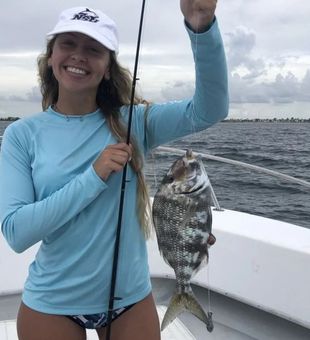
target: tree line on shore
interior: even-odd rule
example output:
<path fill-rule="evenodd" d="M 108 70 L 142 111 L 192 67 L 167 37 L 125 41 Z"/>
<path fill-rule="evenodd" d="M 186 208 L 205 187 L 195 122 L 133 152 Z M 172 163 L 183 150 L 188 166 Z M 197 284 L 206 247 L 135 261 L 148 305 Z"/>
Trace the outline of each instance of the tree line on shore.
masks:
<path fill-rule="evenodd" d="M 301 123 L 310 122 L 310 118 L 298 118 L 293 117 L 289 118 L 241 118 L 229 118 L 222 121 L 223 122 L 267 122 L 278 122 L 297 123 Z"/>
<path fill-rule="evenodd" d="M 250 122 L 282 122 L 297 123 L 301 123 L 310 122 L 310 118 L 298 118 L 293 117 L 289 118 L 262 118 L 264 119 L 258 118 L 229 118 L 222 121 L 223 122 Z M 0 117 L 0 121 L 8 121 L 12 122 L 17 120 L 21 118 L 19 117 L 10 116 L 8 117 Z"/>
<path fill-rule="evenodd" d="M 6 118 L 0 117 L 0 121 L 15 121 L 21 118 L 17 117 L 13 117 L 9 116 L 11 117 L 4 117 Z"/>

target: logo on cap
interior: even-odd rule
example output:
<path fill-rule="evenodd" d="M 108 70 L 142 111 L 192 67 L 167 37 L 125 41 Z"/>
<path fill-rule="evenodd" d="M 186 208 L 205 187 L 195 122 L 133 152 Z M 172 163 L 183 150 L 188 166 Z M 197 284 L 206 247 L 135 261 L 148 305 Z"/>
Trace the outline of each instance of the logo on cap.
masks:
<path fill-rule="evenodd" d="M 78 13 L 74 15 L 74 17 L 70 20 L 79 20 L 86 21 L 90 22 L 95 23 L 99 21 L 99 17 L 95 12 L 91 11 L 90 10 L 86 8 L 86 10 Z"/>

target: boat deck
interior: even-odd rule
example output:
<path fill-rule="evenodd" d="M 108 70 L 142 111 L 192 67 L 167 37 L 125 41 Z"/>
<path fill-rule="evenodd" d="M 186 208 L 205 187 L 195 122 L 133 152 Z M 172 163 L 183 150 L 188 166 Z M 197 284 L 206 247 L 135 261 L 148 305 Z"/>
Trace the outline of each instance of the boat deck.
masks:
<path fill-rule="evenodd" d="M 251 340 L 255 339 L 260 340 L 310 340 L 310 329 L 306 328 L 274 315 L 215 292 L 211 292 L 211 310 L 213 314 L 214 329 L 212 333 L 208 332 L 202 322 L 188 313 L 184 313 L 179 317 L 180 321 L 187 326 L 189 330 L 197 340 L 204 340 L 208 339 L 213 340 Z M 171 295 L 175 287 L 174 281 L 169 279 L 153 278 L 152 280 L 154 296 L 158 305 L 167 305 Z M 207 289 L 193 285 L 192 286 L 197 299 L 206 311 L 208 310 L 207 297 Z"/>

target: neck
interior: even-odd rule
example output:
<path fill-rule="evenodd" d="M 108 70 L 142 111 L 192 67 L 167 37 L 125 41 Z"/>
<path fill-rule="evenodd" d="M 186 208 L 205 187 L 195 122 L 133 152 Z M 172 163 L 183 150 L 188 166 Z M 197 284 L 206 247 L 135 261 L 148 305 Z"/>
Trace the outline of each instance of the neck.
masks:
<path fill-rule="evenodd" d="M 92 98 L 80 96 L 76 96 L 75 98 L 69 98 L 71 99 L 59 97 L 57 101 L 54 106 L 57 112 L 67 115 L 81 115 L 96 111 L 98 107 L 96 101 Z"/>

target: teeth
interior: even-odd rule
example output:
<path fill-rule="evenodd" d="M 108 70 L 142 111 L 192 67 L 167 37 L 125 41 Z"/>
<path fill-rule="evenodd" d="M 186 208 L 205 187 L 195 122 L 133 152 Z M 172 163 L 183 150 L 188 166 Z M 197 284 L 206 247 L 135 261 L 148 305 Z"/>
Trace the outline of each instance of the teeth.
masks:
<path fill-rule="evenodd" d="M 80 74 L 85 75 L 86 73 L 86 71 L 78 68 L 72 67 L 67 67 L 67 71 L 77 74 Z"/>

